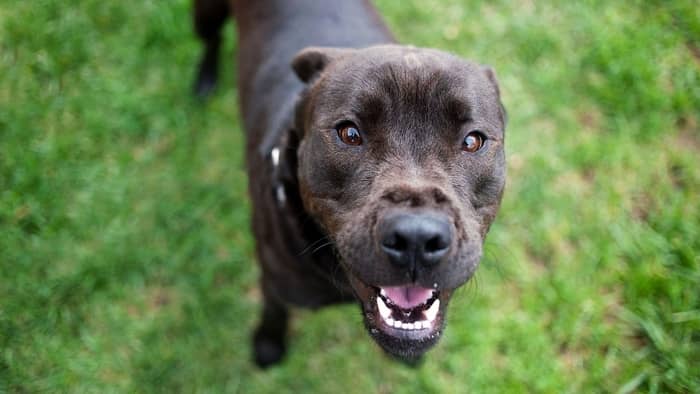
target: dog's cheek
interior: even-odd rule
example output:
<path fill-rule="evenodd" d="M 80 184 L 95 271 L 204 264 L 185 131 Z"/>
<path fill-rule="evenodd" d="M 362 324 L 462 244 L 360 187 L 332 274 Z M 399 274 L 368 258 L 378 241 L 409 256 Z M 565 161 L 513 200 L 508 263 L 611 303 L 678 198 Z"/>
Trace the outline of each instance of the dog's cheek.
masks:
<path fill-rule="evenodd" d="M 483 238 L 494 219 L 499 207 L 505 186 L 506 172 L 503 150 L 499 149 L 492 156 L 483 158 L 477 162 L 471 163 L 463 167 L 458 175 L 454 176 L 453 180 L 456 191 L 460 198 L 464 215 L 473 216 L 480 222 L 477 227 Z"/>
<path fill-rule="evenodd" d="M 477 215 L 481 223 L 481 235 L 484 237 L 495 217 L 500 205 L 505 186 L 506 178 L 506 170 L 504 154 L 502 150 L 496 154 L 492 161 L 491 170 L 487 173 L 481 175 L 477 181 L 475 189 L 475 206 Z"/>
<path fill-rule="evenodd" d="M 341 199 L 347 189 L 347 185 L 356 169 L 358 161 L 349 149 L 341 149 L 335 141 L 336 137 L 332 131 L 316 132 L 304 139 L 300 146 L 300 177 L 306 180 L 310 187 L 313 194 L 324 198 Z"/>
<path fill-rule="evenodd" d="M 298 174 L 301 196 L 306 210 L 313 216 L 329 231 L 336 231 L 341 223 L 343 215 L 352 208 L 348 206 L 348 186 L 354 170 L 353 161 L 348 158 L 346 153 L 338 151 L 336 147 L 332 146 L 329 135 L 319 133 L 320 135 L 310 136 L 301 142 L 298 153 L 299 161 Z"/>
<path fill-rule="evenodd" d="M 360 278 L 366 283 L 375 283 L 382 280 L 387 280 L 379 273 L 381 264 L 377 264 L 376 247 L 374 238 L 376 223 L 376 212 L 369 210 L 363 210 L 349 215 L 344 215 L 344 219 L 337 234 L 335 234 L 334 239 L 339 251 L 344 265 L 353 272 L 354 275 Z"/>
<path fill-rule="evenodd" d="M 465 283 L 473 276 L 479 265 L 483 253 L 481 238 L 477 235 L 479 241 L 474 240 L 474 241 L 468 243 L 468 246 L 461 251 L 460 257 L 456 259 L 457 263 L 453 268 L 451 273 L 447 276 L 452 283 L 447 284 L 449 288 L 454 288 Z"/>
<path fill-rule="evenodd" d="M 454 257 L 449 264 L 445 265 L 444 270 L 440 276 L 440 285 L 447 288 L 455 288 L 463 284 L 470 279 L 478 267 L 482 255 L 483 247 L 483 238 L 479 230 L 479 219 L 471 214 L 461 219 L 463 227 L 463 233 Z"/>

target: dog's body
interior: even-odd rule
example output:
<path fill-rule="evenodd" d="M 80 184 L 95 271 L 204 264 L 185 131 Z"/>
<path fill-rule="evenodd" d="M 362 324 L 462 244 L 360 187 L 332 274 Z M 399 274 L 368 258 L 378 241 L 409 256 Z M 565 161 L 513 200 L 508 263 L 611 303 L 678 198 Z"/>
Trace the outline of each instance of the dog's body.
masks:
<path fill-rule="evenodd" d="M 503 135 L 504 115 L 491 71 L 437 51 L 391 45 L 395 40 L 367 0 L 330 2 L 309 0 L 265 0 L 251 1 L 199 0 L 195 1 L 195 25 L 206 46 L 195 89 L 204 95 L 215 85 L 220 29 L 230 11 L 236 16 L 238 33 L 238 77 L 240 98 L 247 140 L 247 163 L 258 257 L 262 267 L 263 317 L 254 337 L 256 363 L 263 366 L 276 362 L 284 355 L 288 305 L 315 307 L 359 299 L 370 334 L 391 354 L 414 360 L 439 338 L 450 292 L 468 280 L 478 264 L 483 238 L 498 208 L 504 181 Z M 484 149 L 466 158 L 467 139 L 473 143 L 483 138 Z M 335 47 L 305 49 L 311 46 Z"/>

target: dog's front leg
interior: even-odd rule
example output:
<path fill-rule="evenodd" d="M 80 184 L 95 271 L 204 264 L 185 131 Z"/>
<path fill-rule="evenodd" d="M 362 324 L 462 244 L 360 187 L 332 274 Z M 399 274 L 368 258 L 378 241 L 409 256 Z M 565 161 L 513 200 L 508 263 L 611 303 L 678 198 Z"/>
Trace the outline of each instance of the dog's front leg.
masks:
<path fill-rule="evenodd" d="M 286 334 L 289 314 L 286 306 L 276 300 L 268 294 L 265 294 L 262 319 L 254 334 L 253 343 L 254 358 L 257 365 L 263 369 L 280 361 L 286 352 Z"/>

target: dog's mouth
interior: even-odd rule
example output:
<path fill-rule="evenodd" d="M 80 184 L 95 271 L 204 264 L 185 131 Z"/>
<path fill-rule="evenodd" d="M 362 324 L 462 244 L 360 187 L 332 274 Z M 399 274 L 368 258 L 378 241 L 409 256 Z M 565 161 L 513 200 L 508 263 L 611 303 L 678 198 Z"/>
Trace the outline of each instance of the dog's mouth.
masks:
<path fill-rule="evenodd" d="M 362 307 L 365 324 L 370 334 L 384 350 L 393 356 L 409 361 L 417 359 L 438 341 L 444 325 L 444 317 L 447 305 L 452 291 L 434 288 L 427 288 L 415 285 L 393 286 L 377 286 L 367 285 L 354 276 L 350 275 L 351 282 Z"/>
<path fill-rule="evenodd" d="M 432 289 L 410 286 L 400 286 L 396 287 L 382 287 L 376 288 L 376 320 L 384 331 L 394 332 L 391 330 L 412 331 L 424 330 L 428 333 L 434 331 L 440 309 L 439 291 Z"/>

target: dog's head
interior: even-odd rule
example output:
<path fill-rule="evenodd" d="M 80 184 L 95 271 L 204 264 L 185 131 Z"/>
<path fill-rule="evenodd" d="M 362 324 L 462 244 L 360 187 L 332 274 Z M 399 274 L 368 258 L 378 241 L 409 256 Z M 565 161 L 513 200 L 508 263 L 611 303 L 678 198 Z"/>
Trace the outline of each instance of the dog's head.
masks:
<path fill-rule="evenodd" d="M 444 325 L 446 309 L 453 291 L 469 280 L 479 264 L 484 237 L 498 210 L 505 181 L 504 133 L 505 115 L 494 74 L 489 68 L 468 62 L 441 51 L 400 46 L 380 46 L 360 49 L 306 48 L 295 57 L 292 66 L 307 88 L 297 109 L 296 119 L 299 136 L 297 175 L 301 197 L 306 210 L 327 233 L 335 245 L 342 265 L 361 304 L 366 325 L 372 337 L 389 353 L 405 359 L 415 359 L 438 341 Z"/>

